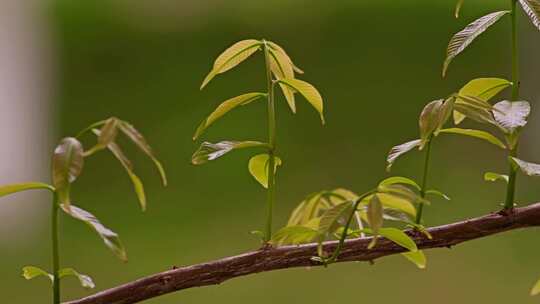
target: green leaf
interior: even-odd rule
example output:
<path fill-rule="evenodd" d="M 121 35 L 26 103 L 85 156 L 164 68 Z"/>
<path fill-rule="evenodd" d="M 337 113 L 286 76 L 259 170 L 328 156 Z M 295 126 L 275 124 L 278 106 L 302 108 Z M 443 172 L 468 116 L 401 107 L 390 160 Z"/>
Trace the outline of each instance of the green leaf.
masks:
<path fill-rule="evenodd" d="M 507 133 L 512 133 L 517 129 L 526 125 L 527 123 L 527 119 L 530 113 L 530 104 L 526 101 L 518 101 L 512 102 L 505 100 L 501 101 L 494 105 L 494 109 L 493 113 L 495 120 L 500 128 L 504 130 Z"/>
<path fill-rule="evenodd" d="M 323 106 L 323 100 L 320 94 L 314 86 L 304 81 L 296 79 L 282 79 L 277 81 L 278 83 L 287 85 L 293 89 L 298 92 L 318 111 L 322 122 L 324 125 L 325 119 L 324 121 Z"/>
<path fill-rule="evenodd" d="M 421 143 L 421 139 L 416 139 L 397 146 L 392 147 L 387 157 L 387 166 L 385 170 L 390 171 L 392 166 L 397 158 L 406 153 L 412 150 L 417 147 L 419 147 Z"/>
<path fill-rule="evenodd" d="M 259 50 L 262 43 L 261 41 L 252 39 L 248 39 L 237 42 L 228 48 L 218 56 L 213 65 L 213 68 L 205 78 L 200 88 L 201 90 L 217 75 L 225 72 L 233 68 L 248 58 L 258 50 Z"/>
<path fill-rule="evenodd" d="M 426 193 L 428 195 L 434 195 L 439 196 L 446 200 L 450 201 L 451 199 L 450 197 L 442 192 L 437 190 L 431 189 L 432 190 L 427 190 Z"/>
<path fill-rule="evenodd" d="M 455 17 L 456 19 L 459 18 L 460 12 L 464 2 L 464 0 L 458 0 L 457 5 L 456 3 L 455 13 Z"/>
<path fill-rule="evenodd" d="M 72 268 L 64 268 L 60 270 L 59 271 L 59 277 L 62 278 L 68 276 L 72 276 L 76 277 L 79 281 L 82 287 L 91 289 L 95 288 L 95 285 L 91 277 L 87 275 L 83 274 L 81 274 Z"/>
<path fill-rule="evenodd" d="M 416 243 L 405 233 L 401 230 L 394 228 L 380 228 L 379 230 L 379 234 L 384 237 L 399 245 L 400 246 L 405 248 L 412 252 L 414 252 L 418 251 L 418 249 Z"/>
<path fill-rule="evenodd" d="M 127 255 L 125 250 L 117 234 L 100 223 L 98 219 L 92 214 L 78 207 L 72 205 L 68 206 L 62 204 L 61 207 L 64 212 L 72 217 L 85 223 L 91 227 L 102 239 L 107 247 L 121 260 L 125 262 L 127 261 Z"/>
<path fill-rule="evenodd" d="M 52 186 L 44 183 L 36 182 L 29 182 L 27 183 L 13 184 L 0 186 L 0 197 L 1 197 L 15 193 L 34 189 L 45 189 L 54 192 L 55 188 Z"/>
<path fill-rule="evenodd" d="M 224 141 L 216 143 L 203 142 L 197 151 L 193 154 L 192 159 L 192 163 L 195 165 L 200 165 L 212 160 L 214 160 L 234 150 L 242 149 L 246 148 L 263 147 L 268 147 L 268 144 L 260 142 L 254 141 Z"/>
<path fill-rule="evenodd" d="M 485 131 L 469 129 L 453 128 L 449 128 L 447 129 L 442 129 L 438 132 L 441 133 L 447 133 L 464 135 L 473 137 L 485 140 L 490 143 L 495 145 L 501 148 L 506 149 L 506 145 L 496 137 L 493 135 Z"/>
<path fill-rule="evenodd" d="M 133 170 L 133 166 L 131 162 L 125 155 L 121 148 L 114 142 L 110 142 L 107 147 L 115 157 L 119 161 L 126 171 L 134 187 L 134 190 L 137 196 L 140 205 L 142 210 L 145 211 L 147 204 L 146 197 L 143 184 L 139 177 L 135 174 Z M 99 137 L 101 131 L 94 129 L 93 132 Z"/>
<path fill-rule="evenodd" d="M 417 266 L 418 268 L 423 269 L 426 267 L 426 258 L 423 252 L 424 251 L 419 250 L 417 250 L 419 251 L 402 253 L 402 255 Z"/>
<path fill-rule="evenodd" d="M 540 30 L 540 1 L 536 0 L 518 0 L 521 5 L 523 9 L 530 19 L 536 28 Z"/>
<path fill-rule="evenodd" d="M 420 192 L 421 188 L 414 180 L 404 177 L 398 176 L 393 176 L 395 177 L 391 177 L 387 178 L 379 183 L 380 186 L 386 186 L 396 184 L 403 184 L 412 186 L 418 190 L 419 190 Z"/>
<path fill-rule="evenodd" d="M 25 266 L 27 267 L 23 267 L 23 272 L 22 276 L 27 280 L 31 280 L 32 279 L 40 276 L 44 276 L 50 279 L 51 282 L 55 281 L 54 280 L 54 276 L 51 274 L 37 267 L 33 266 Z"/>
<path fill-rule="evenodd" d="M 280 229 L 272 236 L 271 243 L 277 245 L 298 244 L 311 242 L 319 235 L 318 231 L 309 227 L 301 226 L 288 226 Z"/>
<path fill-rule="evenodd" d="M 533 296 L 540 294 L 540 280 L 538 280 L 533 287 L 530 292 L 530 295 Z"/>
<path fill-rule="evenodd" d="M 199 126 L 196 131 L 192 139 L 195 140 L 213 123 L 218 119 L 230 111 L 239 106 L 246 105 L 258 99 L 266 96 L 266 94 L 257 92 L 255 93 L 249 93 L 234 97 L 225 101 L 218 106 Z"/>
<path fill-rule="evenodd" d="M 497 22 L 500 18 L 511 12 L 509 11 L 499 11 L 487 15 L 478 19 L 472 23 L 468 25 L 464 29 L 453 36 L 450 41 L 447 49 L 447 53 L 445 61 L 443 67 L 442 75 L 445 77 L 448 67 L 454 58 L 469 46 L 475 39 L 492 25 Z"/>
<path fill-rule="evenodd" d="M 70 205 L 70 200 L 69 195 L 71 182 L 72 184 L 82 172 L 84 162 L 83 149 L 82 144 L 76 139 L 72 137 L 68 137 L 63 139 L 57 147 L 55 148 L 52 161 L 52 177 L 53 185 L 57 190 L 60 202 L 63 204 Z"/>
<path fill-rule="evenodd" d="M 443 100 L 439 99 L 431 102 L 426 105 L 423 109 L 420 115 L 419 120 L 420 136 L 421 138 L 420 151 L 427 142 L 429 138 L 437 128 L 440 124 L 441 114 L 441 108 L 443 105 Z"/>
<path fill-rule="evenodd" d="M 272 72 L 278 80 L 283 79 L 294 79 L 294 69 L 292 63 L 286 54 L 276 50 L 269 48 L 269 55 L 270 67 Z M 283 93 L 292 112 L 294 113 L 296 112 L 295 99 L 294 95 L 295 91 L 289 87 L 281 83 L 278 83 Z"/>
<path fill-rule="evenodd" d="M 540 176 L 540 164 L 537 164 L 525 161 L 519 159 L 514 157 L 509 158 L 512 164 L 518 168 L 520 168 L 523 173 L 529 176 Z"/>
<path fill-rule="evenodd" d="M 248 167 L 250 173 L 264 188 L 268 188 L 268 174 L 270 158 L 269 154 L 261 154 L 254 156 L 249 160 Z M 278 157 L 274 156 L 274 175 L 277 171 L 277 167 L 282 165 L 282 160 Z"/>
<path fill-rule="evenodd" d="M 499 180 L 503 181 L 507 183 L 509 182 L 509 178 L 508 175 L 504 175 L 496 173 L 490 172 L 486 172 L 484 175 L 484 180 L 487 181 L 491 181 L 493 182 Z"/>
<path fill-rule="evenodd" d="M 144 137 L 134 126 L 129 123 L 125 121 L 120 121 L 118 126 L 121 131 L 144 153 L 151 159 L 158 171 L 162 179 L 162 183 L 165 187 L 167 184 L 167 180 L 165 171 L 162 165 L 159 160 L 155 156 L 153 150 Z"/>
<path fill-rule="evenodd" d="M 479 98 L 487 102 L 488 101 L 502 91 L 512 85 L 512 83 L 505 79 L 497 78 L 478 78 L 470 81 L 458 91 L 458 96 L 466 96 Z M 456 124 L 461 123 L 466 116 L 456 111 L 454 111 L 454 120 Z M 462 98 L 458 98 L 456 103 L 467 103 Z"/>
<path fill-rule="evenodd" d="M 344 222 L 345 220 L 344 218 L 352 212 L 354 212 L 353 208 L 354 202 L 350 201 L 346 201 L 335 206 L 329 209 L 321 216 L 319 224 L 318 229 L 319 234 L 323 235 L 327 235 L 332 233 L 338 229 L 340 225 L 340 222 Z"/>

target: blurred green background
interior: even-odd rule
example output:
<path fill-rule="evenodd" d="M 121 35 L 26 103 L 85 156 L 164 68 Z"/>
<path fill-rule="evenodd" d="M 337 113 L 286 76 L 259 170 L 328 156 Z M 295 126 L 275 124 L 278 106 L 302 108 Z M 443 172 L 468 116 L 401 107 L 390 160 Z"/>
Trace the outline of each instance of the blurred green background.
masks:
<path fill-rule="evenodd" d="M 298 66 L 306 71 L 302 78 L 317 86 L 325 99 L 326 124 L 323 128 L 315 111 L 299 97 L 297 114 L 292 116 L 281 96 L 278 103 L 278 149 L 284 164 L 279 172 L 275 227 L 285 224 L 289 213 L 309 192 L 343 186 L 361 193 L 385 177 L 385 157 L 390 147 L 418 137 L 417 116 L 426 102 L 451 94 L 471 78 L 487 76 L 509 77 L 509 18 L 497 24 L 454 61 L 445 81 L 440 75 L 448 38 L 472 20 L 494 10 L 508 8 L 508 1 L 466 0 L 461 19 L 453 18 L 454 0 L 423 1 L 344 1 L 303 0 L 259 1 L 235 0 L 188 1 L 174 0 L 147 1 L 105 0 L 79 1 L 60 0 L 41 2 L 39 8 L 49 27 L 56 81 L 54 116 L 58 120 L 48 152 L 61 136 L 72 135 L 92 122 L 114 115 L 131 122 L 143 132 L 165 165 L 171 184 L 163 190 L 151 162 L 126 141 L 122 141 L 146 187 L 149 204 L 148 212 L 141 213 L 127 175 L 110 154 L 102 153 L 87 160 L 84 173 L 74 188 L 73 199 L 119 233 L 128 250 L 129 262 L 123 265 L 102 245 L 101 241 L 87 226 L 66 217 L 61 217 L 61 263 L 93 276 L 98 291 L 159 271 L 241 253 L 259 246 L 258 241 L 247 232 L 263 227 L 265 193 L 247 172 L 247 161 L 253 151 L 240 151 L 198 168 L 190 164 L 191 153 L 199 146 L 190 139 L 198 123 L 224 99 L 265 88 L 262 55 L 254 56 L 239 67 L 215 79 L 202 93 L 198 88 L 216 56 L 235 41 L 248 38 L 267 38 L 283 46 Z M 540 299 L 528 297 L 529 288 L 540 275 L 538 229 L 529 229 L 494 236 L 455 247 L 428 251 L 428 269 L 419 270 L 398 255 L 378 260 L 373 267 L 366 263 L 340 264 L 324 269 L 293 269 L 242 277 L 218 286 L 192 289 L 150 300 L 146 303 L 326 303 L 376 301 L 380 303 L 534 303 Z M 504 196 L 503 184 L 483 182 L 483 171 L 506 172 L 505 153 L 479 140 L 443 135 L 435 141 L 430 185 L 451 195 L 452 202 L 435 201 L 426 211 L 427 225 L 437 225 L 498 210 Z M 50 302 L 49 283 L 44 279 L 27 282 L 21 276 L 21 268 L 30 263 L 50 270 L 49 209 L 43 207 L 41 215 L 17 219 L 20 229 L 32 232 L 0 244 L 1 294 L 10 304 Z M 520 153 L 525 160 L 538 161 L 540 116 L 535 103 L 539 96 L 538 82 L 540 35 L 522 13 L 520 20 L 523 98 L 533 102 L 533 120 L 525 131 Z M 262 139 L 266 138 L 265 103 L 255 103 L 232 112 L 209 129 L 204 140 L 239 139 Z M 423 154 L 416 152 L 401 158 L 394 167 L 394 174 L 420 178 Z M 540 199 L 539 180 L 519 177 L 518 198 L 522 205 Z M 85 296 L 95 291 L 83 291 L 74 279 L 63 281 L 64 300 Z M 22 208 L 33 209 L 48 204 L 49 198 L 45 193 L 37 200 L 18 202 Z M 18 235 L 18 228 L 4 233 Z M 84 140 L 90 146 L 92 137 Z"/>

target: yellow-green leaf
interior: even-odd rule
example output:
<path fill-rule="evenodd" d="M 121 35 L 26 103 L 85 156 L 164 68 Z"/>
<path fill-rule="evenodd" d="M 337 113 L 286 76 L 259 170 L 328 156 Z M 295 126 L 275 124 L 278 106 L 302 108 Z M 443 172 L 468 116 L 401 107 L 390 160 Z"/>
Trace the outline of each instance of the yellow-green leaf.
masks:
<path fill-rule="evenodd" d="M 455 17 L 456 19 L 459 18 L 460 12 L 464 2 L 464 0 L 458 0 L 457 5 L 456 3 L 455 13 Z"/>
<path fill-rule="evenodd" d="M 426 105 L 423 109 L 420 115 L 419 120 L 419 125 L 421 141 L 420 148 L 421 150 L 430 137 L 435 131 L 441 123 L 440 121 L 441 117 L 441 112 L 444 100 L 440 99 L 431 102 Z"/>
<path fill-rule="evenodd" d="M 270 65 L 272 73 L 275 75 L 276 79 L 294 79 L 294 69 L 292 63 L 288 57 L 284 53 L 274 50 L 270 48 L 268 51 L 268 55 L 270 56 Z M 282 83 L 278 83 L 281 89 L 292 112 L 295 113 L 296 111 L 295 101 L 294 90 L 287 86 Z"/>
<path fill-rule="evenodd" d="M 533 296 L 540 294 L 540 280 L 538 280 L 533 287 L 530 292 L 530 295 Z"/>
<path fill-rule="evenodd" d="M 394 228 L 380 228 L 379 230 L 379 234 L 384 237 L 399 245 L 400 246 L 405 248 L 412 252 L 416 252 L 418 249 L 416 243 L 405 233 L 401 230 Z"/>
<path fill-rule="evenodd" d="M 439 130 L 439 133 L 447 133 L 464 135 L 482 139 L 501 148 L 506 149 L 506 145 L 496 137 L 493 135 L 485 131 L 469 129 L 453 128 L 449 128 L 447 129 L 443 129 Z"/>
<path fill-rule="evenodd" d="M 51 282 L 55 281 L 54 280 L 54 276 L 51 274 L 45 271 L 40 268 L 33 266 L 27 266 L 23 267 L 23 272 L 22 276 L 27 280 L 31 280 L 32 279 L 40 276 L 44 276 L 50 279 Z"/>
<path fill-rule="evenodd" d="M 509 177 L 508 175 L 504 175 L 492 172 L 486 172 L 484 175 L 484 180 L 493 182 L 499 180 L 503 181 L 507 183 L 509 182 Z"/>
<path fill-rule="evenodd" d="M 270 158 L 269 154 L 260 154 L 253 157 L 249 160 L 248 167 L 250 173 L 264 188 L 268 188 L 268 179 Z M 274 175 L 277 170 L 278 166 L 281 166 L 282 162 L 279 157 L 274 156 Z"/>
<path fill-rule="evenodd" d="M 415 264 L 418 268 L 423 269 L 426 267 L 426 258 L 422 250 L 416 250 L 418 251 L 410 252 L 402 253 L 402 254 L 406 259 Z"/>
<path fill-rule="evenodd" d="M 95 285 L 91 277 L 87 275 L 79 273 L 75 269 L 71 268 L 64 268 L 59 270 L 59 278 L 63 278 L 67 276 L 72 276 L 76 277 L 79 281 L 82 287 L 86 288 L 91 289 L 95 288 Z"/>
<path fill-rule="evenodd" d="M 23 191 L 35 189 L 45 189 L 54 192 L 55 188 L 52 186 L 44 183 L 36 182 L 29 182 L 27 183 L 23 183 L 6 185 L 0 186 L 0 197 Z"/>
<path fill-rule="evenodd" d="M 323 104 L 323 100 L 320 94 L 316 88 L 312 85 L 304 81 L 296 79 L 282 79 L 277 81 L 278 83 L 287 85 L 302 95 L 318 112 L 320 116 L 322 122 L 324 125 L 325 119 L 324 121 Z"/>
<path fill-rule="evenodd" d="M 374 235 L 379 235 L 379 230 L 382 226 L 383 222 L 383 206 L 380 199 L 379 194 L 374 194 L 371 198 L 367 207 L 367 216 L 368 222 Z"/>
<path fill-rule="evenodd" d="M 201 123 L 197 129 L 193 137 L 193 140 L 197 139 L 204 131 L 207 128 L 218 119 L 230 111 L 239 106 L 248 104 L 258 99 L 266 96 L 266 93 L 249 93 L 234 97 L 227 100 L 222 103 Z"/>
<path fill-rule="evenodd" d="M 408 200 L 404 198 L 393 195 L 386 193 L 379 193 L 378 196 L 380 201 L 384 207 L 401 211 L 406 213 L 412 216 L 416 216 L 416 209 L 412 203 Z"/>
<path fill-rule="evenodd" d="M 512 85 L 512 83 L 505 79 L 497 78 L 478 78 L 470 81 L 458 91 L 458 96 L 467 96 L 479 98 L 487 102 L 502 91 Z M 454 122 L 457 124 L 461 123 L 466 116 L 457 111 L 454 111 Z M 467 103 L 463 99 L 458 97 L 456 103 Z"/>
<path fill-rule="evenodd" d="M 303 226 L 288 226 L 280 229 L 272 236 L 271 243 L 277 245 L 299 244 L 312 242 L 319 234 L 318 231 L 312 228 Z"/>
<path fill-rule="evenodd" d="M 234 44 L 219 55 L 215 61 L 212 69 L 209 73 L 205 78 L 200 88 L 201 90 L 217 75 L 225 72 L 233 68 L 248 58 L 259 49 L 262 44 L 262 42 L 258 40 L 250 39 L 246 39 L 238 42 Z"/>

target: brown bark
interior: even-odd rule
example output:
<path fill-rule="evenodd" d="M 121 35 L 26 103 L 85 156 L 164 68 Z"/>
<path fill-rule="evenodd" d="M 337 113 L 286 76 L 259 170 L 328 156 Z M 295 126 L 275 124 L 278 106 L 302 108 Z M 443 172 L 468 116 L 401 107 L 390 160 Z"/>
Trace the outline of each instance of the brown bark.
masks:
<path fill-rule="evenodd" d="M 205 263 L 178 268 L 148 276 L 126 284 L 106 290 L 84 298 L 68 302 L 64 304 L 120 304 L 135 303 L 165 294 L 189 288 L 218 284 L 233 278 L 256 273 L 288 268 L 311 266 L 321 266 L 310 258 L 316 255 L 317 244 L 307 244 L 305 245 L 262 249 Z M 536 226 L 540 226 L 540 202 L 526 207 L 517 208 L 507 213 L 500 212 L 446 225 L 434 227 L 427 229 L 433 238 L 429 239 L 423 234 L 411 231 L 406 232 L 415 240 L 418 247 L 422 249 L 449 247 L 467 241 L 514 229 Z M 370 250 L 366 248 L 370 242 L 371 238 L 360 238 L 347 240 L 337 262 L 358 261 L 371 261 L 384 256 L 405 252 L 405 249 L 386 239 L 379 240 L 376 247 Z M 333 241 L 325 243 L 325 250 L 331 252 L 335 247 L 337 243 Z"/>

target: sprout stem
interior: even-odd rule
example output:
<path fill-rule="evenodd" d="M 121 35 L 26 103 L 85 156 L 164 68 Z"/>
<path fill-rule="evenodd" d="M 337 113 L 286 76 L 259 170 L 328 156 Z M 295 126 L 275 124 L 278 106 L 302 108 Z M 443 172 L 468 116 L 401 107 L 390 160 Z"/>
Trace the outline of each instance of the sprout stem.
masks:
<path fill-rule="evenodd" d="M 511 22 L 512 30 L 511 28 L 512 42 L 512 80 L 513 84 L 512 89 L 512 100 L 515 101 L 519 99 L 520 82 L 519 77 L 519 55 L 518 44 L 517 21 L 517 10 L 516 8 L 517 0 L 510 0 L 512 9 L 511 16 Z M 517 169 L 511 163 L 509 166 L 509 179 L 507 187 L 507 191 L 506 200 L 504 205 L 504 209 L 512 209 L 514 206 L 515 191 L 516 185 Z M 513 157 L 517 156 L 518 142 L 517 138 L 515 146 L 510 149 L 509 156 Z"/>
<path fill-rule="evenodd" d="M 58 233 L 58 197 L 56 192 L 54 192 L 52 203 L 51 225 L 52 239 L 52 248 L 53 270 L 53 304 L 60 304 L 60 289 L 59 266 L 59 256 Z"/>
<path fill-rule="evenodd" d="M 425 198 L 427 187 L 428 178 L 430 161 L 431 147 L 433 139 L 433 135 L 432 135 L 428 138 L 427 145 L 425 154 L 425 158 L 423 176 L 422 183 L 420 193 L 421 198 Z M 421 225 L 423 211 L 424 203 L 420 203 L 418 209 L 415 223 Z"/>
<path fill-rule="evenodd" d="M 267 96 L 268 104 L 267 102 L 268 124 L 268 139 L 269 147 L 268 151 L 269 157 L 267 172 L 268 176 L 267 205 L 267 214 L 266 231 L 264 237 L 264 242 L 269 242 L 272 235 L 272 225 L 273 207 L 275 199 L 275 159 L 276 137 L 276 121 L 275 116 L 274 93 L 274 84 L 272 78 L 271 65 L 270 60 L 271 60 L 267 42 L 263 40 L 265 60 L 267 84 Z"/>

